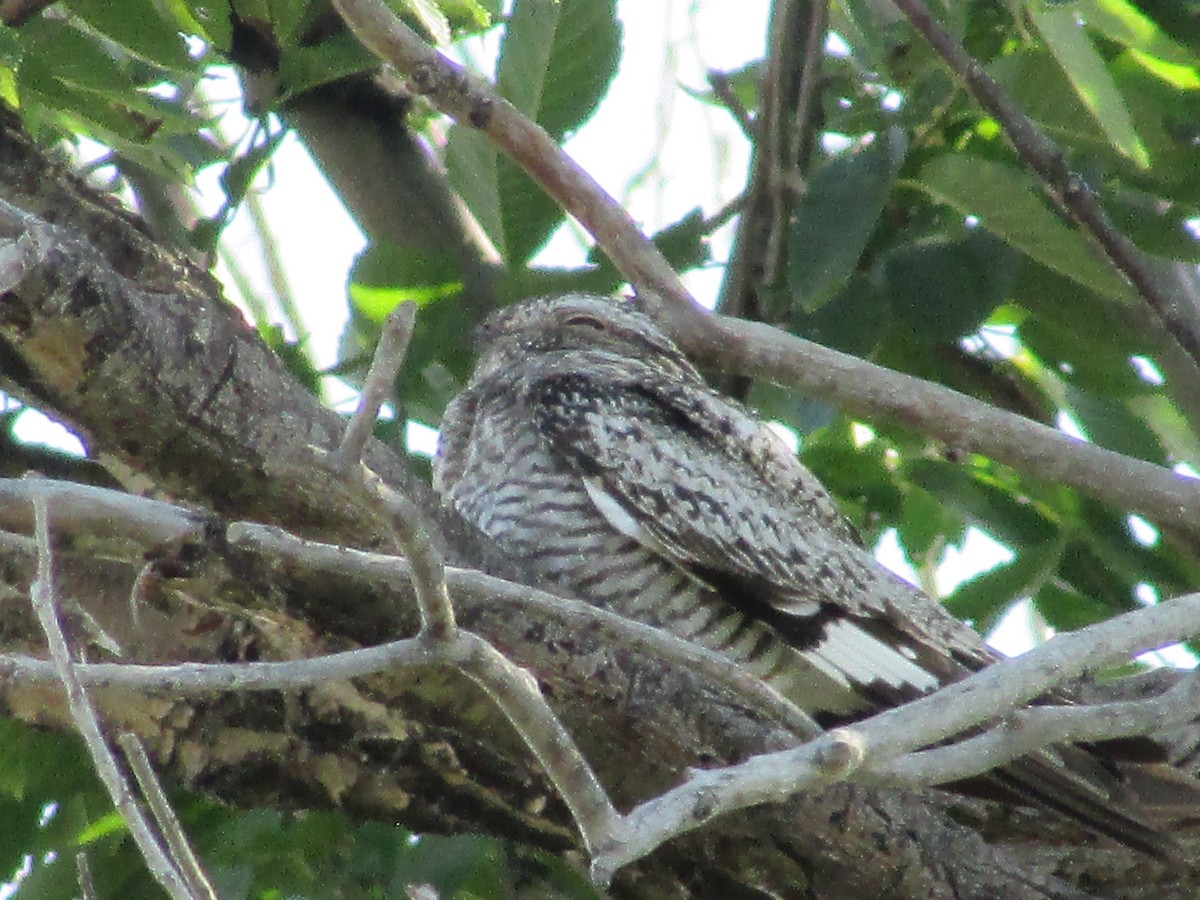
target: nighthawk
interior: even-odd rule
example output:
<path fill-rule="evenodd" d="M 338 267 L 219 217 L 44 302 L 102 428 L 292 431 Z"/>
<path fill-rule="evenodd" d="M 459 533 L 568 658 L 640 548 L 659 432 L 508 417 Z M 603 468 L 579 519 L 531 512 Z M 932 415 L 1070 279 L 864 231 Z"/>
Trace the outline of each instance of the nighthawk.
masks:
<path fill-rule="evenodd" d="M 573 294 L 524 302 L 496 313 L 482 326 L 481 355 L 470 383 L 445 411 L 434 484 L 444 500 L 542 579 L 569 595 L 726 653 L 826 726 L 851 721 L 930 692 L 995 661 L 980 637 L 930 598 L 882 568 L 863 546 L 827 491 L 752 411 L 709 388 L 692 364 L 649 318 L 629 304 L 591 295 Z M 1173 855 L 1173 841 L 1133 805 L 1119 799 L 1115 766 L 1079 746 L 1020 758 L 987 776 L 1000 793 L 1055 808 L 1097 831 L 1157 856 Z"/>

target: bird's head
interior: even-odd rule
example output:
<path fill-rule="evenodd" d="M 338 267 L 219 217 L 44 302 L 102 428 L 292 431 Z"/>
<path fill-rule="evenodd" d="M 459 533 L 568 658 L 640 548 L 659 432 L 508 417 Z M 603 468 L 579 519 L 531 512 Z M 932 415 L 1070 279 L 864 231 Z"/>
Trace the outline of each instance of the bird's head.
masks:
<path fill-rule="evenodd" d="M 604 360 L 638 360 L 689 378 L 698 377 L 693 367 L 681 351 L 649 317 L 629 302 L 591 294 L 574 293 L 525 301 L 503 309 L 490 316 L 478 330 L 480 354 L 476 369 L 476 378 L 500 372 L 538 356 L 551 356 L 561 360 L 577 356 L 581 364 Z"/>

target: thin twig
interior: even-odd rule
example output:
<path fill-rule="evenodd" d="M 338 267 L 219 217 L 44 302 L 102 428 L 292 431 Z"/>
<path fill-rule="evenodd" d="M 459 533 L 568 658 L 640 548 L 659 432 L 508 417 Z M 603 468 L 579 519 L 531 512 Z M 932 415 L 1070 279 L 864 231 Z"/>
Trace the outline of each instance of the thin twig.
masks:
<path fill-rule="evenodd" d="M 828 0 L 811 0 L 803 53 L 803 61 L 796 103 L 792 120 L 786 162 L 789 169 L 801 169 L 801 175 L 806 167 L 805 155 L 813 130 L 813 117 L 817 110 L 814 104 L 817 97 L 817 85 L 820 80 L 828 18 Z"/>
<path fill-rule="evenodd" d="M 106 741 L 93 705 L 77 676 L 68 645 L 58 618 L 56 593 L 53 580 L 47 504 L 43 498 L 34 499 L 35 535 L 38 546 L 37 576 L 30 592 L 35 612 L 46 637 L 49 651 L 58 678 L 64 687 L 73 720 L 84 740 L 97 772 L 141 853 L 152 875 L 170 896 L 179 900 L 195 900 L 178 870 L 160 843 Z"/>
<path fill-rule="evenodd" d="M 134 733 L 124 732 L 117 736 L 117 742 L 123 751 L 130 768 L 141 789 L 141 793 L 152 813 L 160 833 L 164 838 L 173 860 L 194 896 L 208 900 L 217 900 L 217 895 L 201 865 L 166 794 L 159 781 L 143 745 Z"/>
<path fill-rule="evenodd" d="M 1179 311 L 1148 264 L 1140 249 L 1111 222 L 1090 185 L 1070 168 L 1064 152 L 1010 100 L 994 79 L 936 19 L 921 0 L 893 0 L 950 68 L 966 85 L 979 104 L 998 122 L 1019 156 L 1042 180 L 1051 193 L 1093 236 L 1109 260 L 1129 281 L 1162 322 L 1165 328 L 1195 361 L 1200 362 L 1200 323 Z"/>
<path fill-rule="evenodd" d="M 410 572 L 421 618 L 421 635 L 434 640 L 451 640 L 458 630 L 447 585 L 444 561 L 432 542 L 422 512 L 410 498 L 391 488 L 373 472 L 363 466 L 362 477 L 382 506 L 389 513 L 391 523 L 403 551 L 411 566 Z"/>
<path fill-rule="evenodd" d="M 78 851 L 75 855 L 77 882 L 80 889 L 82 900 L 98 900 L 98 895 L 96 891 L 87 855 L 85 851 Z"/>
<path fill-rule="evenodd" d="M 717 70 L 708 70 L 707 79 L 714 94 L 721 102 L 737 123 L 746 138 L 753 140 L 754 134 L 754 120 L 737 95 L 727 74 Z"/>
<path fill-rule="evenodd" d="M 414 328 L 417 305 L 410 301 L 399 305 L 386 317 L 371 365 L 363 384 L 358 406 L 333 457 L 333 465 L 346 471 L 359 462 L 376 420 L 379 410 L 390 394 L 403 362 Z"/>
<path fill-rule="evenodd" d="M 1200 704 L 1200 673 L 1192 672 L 1157 697 L 1082 706 L 1036 706 L 1015 711 L 998 726 L 983 733 L 946 746 L 906 754 L 886 764 L 871 765 L 871 770 L 883 779 L 915 787 L 936 785 L 967 778 L 1002 765 L 1018 757 L 1051 745 L 1145 735 L 1192 720 Z"/>
<path fill-rule="evenodd" d="M 623 818 L 617 812 L 594 771 L 561 721 L 545 701 L 532 675 L 509 660 L 486 641 L 476 635 L 462 631 L 455 641 L 454 665 L 484 690 L 503 712 L 535 755 L 570 811 L 589 855 L 595 855 L 601 847 L 624 841 Z"/>

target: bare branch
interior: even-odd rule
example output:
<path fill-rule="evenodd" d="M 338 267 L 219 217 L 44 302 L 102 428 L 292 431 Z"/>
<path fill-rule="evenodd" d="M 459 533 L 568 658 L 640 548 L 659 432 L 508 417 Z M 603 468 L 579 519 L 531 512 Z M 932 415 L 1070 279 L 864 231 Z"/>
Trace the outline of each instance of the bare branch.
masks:
<path fill-rule="evenodd" d="M 360 460 L 379 410 L 400 369 L 415 322 L 416 305 L 410 302 L 399 305 L 387 318 L 362 391 L 359 406 L 338 447 L 324 462 L 332 469 L 343 474 L 364 503 L 379 510 L 390 523 L 398 543 L 412 564 L 411 577 L 420 611 L 422 636 L 434 640 L 452 641 L 457 635 L 457 627 L 445 580 L 444 563 L 431 541 L 423 513 L 410 498 L 392 489 Z"/>
<path fill-rule="evenodd" d="M 593 855 L 602 847 L 623 839 L 623 822 L 593 770 L 560 720 L 544 699 L 533 676 L 509 660 L 485 640 L 468 632 L 460 632 L 449 651 L 456 666 L 480 686 L 504 713 L 543 767 L 570 810 L 588 853 Z"/>
<path fill-rule="evenodd" d="M 710 87 L 715 95 L 733 117 L 746 137 L 752 140 L 754 132 L 754 121 L 752 116 L 742 103 L 735 91 L 732 82 L 726 73 L 716 70 L 709 70 L 706 74 Z"/>
<path fill-rule="evenodd" d="M 432 542 L 421 511 L 408 497 L 390 488 L 373 472 L 363 467 L 361 476 L 373 495 L 389 513 L 392 526 L 402 549 L 411 564 L 411 575 L 421 617 L 421 634 L 433 640 L 452 640 L 458 629 L 446 582 L 444 562 Z"/>
<path fill-rule="evenodd" d="M 1017 710 L 996 727 L 980 735 L 968 738 L 948 746 L 907 754 L 885 765 L 872 766 L 872 770 L 887 779 L 913 786 L 934 785 L 972 776 L 1049 745 L 1073 742 L 1101 741 L 1114 738 L 1151 734 L 1192 719 L 1200 708 L 1200 673 L 1191 673 L 1159 696 L 1135 701 L 1123 701 L 1084 706 L 1040 706 Z"/>
<path fill-rule="evenodd" d="M 633 648 L 664 662 L 703 673 L 705 677 L 804 738 L 821 732 L 812 719 L 725 656 L 661 631 L 578 601 L 562 598 L 477 571 L 450 567 L 445 570 L 447 583 L 458 604 L 504 605 L 513 616 L 562 624 L 578 632 L 598 631 L 612 644 Z M 56 532 L 80 539 L 99 530 L 111 538 L 119 531 L 142 537 L 150 544 L 163 544 L 203 533 L 192 513 L 170 504 L 102 488 L 40 479 L 0 479 L 0 527 L 15 530 L 32 529 L 23 511 L 33 497 L 53 498 Z M 283 562 L 299 571 L 324 571 L 357 577 L 382 587 L 411 581 L 412 560 L 307 540 L 258 523 L 231 523 L 220 537 L 230 548 Z M 307 686 L 318 681 L 352 677 L 389 666 L 409 664 L 402 659 L 409 652 L 426 654 L 412 639 L 375 647 L 356 653 L 393 652 L 397 654 L 379 665 L 363 656 L 352 662 L 325 656 L 330 668 L 313 671 L 312 675 L 293 676 L 289 663 L 262 663 L 201 671 L 187 664 L 171 667 L 159 674 L 177 673 L 157 683 L 173 691 L 188 692 L 218 689 L 283 689 Z M 87 684 L 117 684 L 144 689 L 151 686 L 157 667 L 91 665 L 80 670 Z M 0 655 L 0 672 L 19 680 L 54 677 L 48 663 Z M 141 559 L 140 547 L 126 550 L 131 559 Z M 427 654 L 412 664 L 429 664 Z M 139 672 L 145 672 L 151 680 L 141 682 Z"/>
<path fill-rule="evenodd" d="M 945 441 L 948 446 L 969 453 L 978 453 L 1039 477 L 1069 486 L 1124 510 L 1137 511 L 1158 524 L 1179 526 L 1200 535 L 1200 480 L 1186 478 L 1166 468 L 1107 450 L 1026 418 L 999 409 L 942 386 L 881 367 L 849 355 L 785 333 L 771 326 L 715 315 L 694 326 L 686 323 L 678 338 L 699 361 L 728 371 L 751 372 L 784 386 L 798 388 L 863 415 L 892 421 Z M 674 316 L 674 305 L 665 302 L 657 307 L 664 316 Z"/>
<path fill-rule="evenodd" d="M 95 708 L 78 678 L 58 616 L 52 569 L 52 557 L 46 500 L 34 499 L 35 535 L 38 547 L 37 577 L 31 588 L 31 599 L 39 622 L 45 634 L 56 674 L 65 689 L 73 720 L 84 740 L 96 770 L 140 851 L 152 875 L 170 896 L 179 900 L 193 900 L 194 896 L 156 836 L 104 737 Z"/>
<path fill-rule="evenodd" d="M 98 900 L 99 895 L 96 891 L 87 855 L 84 851 L 79 851 L 75 855 L 77 878 L 82 900 Z"/>
<path fill-rule="evenodd" d="M 392 389 L 404 359 L 414 326 L 417 306 L 410 301 L 398 305 L 386 318 L 371 365 L 363 384 L 358 407 L 334 455 L 333 465 L 346 469 L 358 463 L 374 426 L 379 410 Z"/>
<path fill-rule="evenodd" d="M 1167 330 L 1195 361 L 1200 362 L 1200 321 L 1182 314 L 1150 267 L 1140 249 L 1111 222 L 1090 185 L 1079 174 L 1072 172 L 1063 151 L 1014 104 L 985 70 L 935 18 L 921 0 L 893 0 L 896 5 L 968 88 L 982 107 L 998 121 L 1019 156 L 1042 180 L 1049 191 L 1093 236 L 1109 260 L 1132 284 L 1144 301 L 1152 308 Z"/>
<path fill-rule="evenodd" d="M 144 747 L 135 734 L 123 733 L 117 736 L 117 743 L 121 747 L 148 806 L 153 814 L 160 833 L 164 839 L 174 862 L 193 895 L 204 900 L 217 900 L 217 895 L 201 866 L 174 810 L 154 771 Z"/>
<path fill-rule="evenodd" d="M 627 816 L 626 842 L 607 849 L 593 859 L 593 877 L 602 881 L 623 866 L 646 855 L 667 840 L 702 825 L 721 813 L 783 798 L 837 780 L 836 768 L 827 762 L 846 752 L 844 745 L 861 746 L 862 758 L 860 768 L 849 767 L 855 779 L 907 784 L 887 766 L 904 755 L 988 721 L 1067 680 L 1126 660 L 1130 656 L 1169 644 L 1200 632 L 1200 594 L 1190 594 L 1151 608 L 1137 610 L 1075 632 L 1064 634 L 1020 657 L 1002 661 L 919 700 L 882 712 L 851 727 L 826 734 L 797 748 L 753 757 L 740 765 L 698 773 L 685 784 L 632 810 Z M 986 757 L 973 766 L 961 755 L 953 755 L 945 777 L 930 764 L 919 768 L 921 784 L 940 783 L 989 770 L 996 763 Z M 1165 703 L 1146 714 L 1143 723 L 1157 728 L 1189 720 L 1195 716 L 1195 706 Z M 1041 736 L 1055 738 L 1058 733 L 1048 726 Z"/>

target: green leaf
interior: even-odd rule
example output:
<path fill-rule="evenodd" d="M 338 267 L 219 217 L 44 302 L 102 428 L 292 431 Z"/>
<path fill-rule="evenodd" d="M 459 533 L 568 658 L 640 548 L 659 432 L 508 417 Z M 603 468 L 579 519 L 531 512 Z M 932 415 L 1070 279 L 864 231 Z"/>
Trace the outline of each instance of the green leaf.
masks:
<path fill-rule="evenodd" d="M 836 300 L 811 313 L 807 313 L 799 307 L 794 307 L 789 318 L 789 331 L 841 351 L 865 357 L 874 350 L 890 322 L 890 300 L 879 284 L 867 275 L 855 273 Z"/>
<path fill-rule="evenodd" d="M 31 754 L 31 747 L 33 743 L 33 733 L 26 727 L 13 720 L 0 718 L 0 794 L 20 800 L 25 798 L 29 783 L 28 761 Z"/>
<path fill-rule="evenodd" d="M 1059 631 L 1069 631 L 1086 626 L 1111 617 L 1114 613 L 1114 609 L 1090 596 L 1079 591 L 1064 588 L 1054 583 L 1046 583 L 1033 598 L 1033 605 L 1050 626 Z"/>
<path fill-rule="evenodd" d="M 838 293 L 849 281 L 875 228 L 904 154 L 904 141 L 900 131 L 881 128 L 872 138 L 853 150 L 842 153 L 817 170 L 809 180 L 804 195 L 793 211 L 788 232 L 788 284 L 793 307 L 808 313 L 816 312 Z"/>
<path fill-rule="evenodd" d="M 888 254 L 885 260 L 885 293 L 890 298 L 894 319 L 909 329 L 918 341 L 933 343 L 952 341 L 975 331 L 1008 296 L 1014 284 L 1021 257 L 998 239 L 981 228 L 975 228 L 959 239 L 938 238 L 904 244 Z"/>
<path fill-rule="evenodd" d="M 502 214 L 498 171 L 499 155 L 495 147 L 483 134 L 469 127 L 455 126 L 450 132 L 446 152 L 446 164 L 449 180 L 502 258 L 510 259 L 506 241 L 504 221 Z M 541 191 L 535 186 L 531 186 L 532 190 Z"/>
<path fill-rule="evenodd" d="M 1111 341 L 1111 333 L 1090 333 L 1070 327 L 1069 318 L 1072 314 L 1079 318 L 1089 316 L 1087 302 L 1072 302 L 1068 295 L 1061 298 L 1075 308 L 1063 311 L 1063 318 L 1045 316 L 1045 306 L 1038 310 L 1043 314 L 1031 317 L 1021 324 L 1019 331 L 1020 340 L 1060 381 L 1112 400 L 1122 400 L 1147 393 L 1151 387 L 1139 378 L 1128 357 L 1144 349 L 1138 341 L 1126 340 L 1119 347 Z M 1061 394 L 1055 398 L 1060 404 L 1066 401 Z"/>
<path fill-rule="evenodd" d="M 483 3 L 476 0 L 439 0 L 439 5 L 444 13 L 448 16 L 457 29 L 465 29 L 469 30 L 486 29 L 501 12 L 501 5 L 499 0 L 487 0 Z"/>
<path fill-rule="evenodd" d="M 982 226 L 1031 258 L 1091 289 L 1120 300 L 1133 300 L 1133 291 L 1104 260 L 1097 258 L 1080 233 L 1073 230 L 1047 208 L 1036 190 L 1033 179 L 1012 166 L 966 154 L 946 154 L 936 158 L 923 167 L 918 177 L 919 185 L 936 200 L 954 207 L 964 214 L 977 216 Z"/>
<path fill-rule="evenodd" d="M 188 0 L 188 5 L 195 21 L 200 27 L 198 34 L 220 52 L 227 53 L 230 49 L 232 38 L 232 27 L 230 19 L 230 0 Z"/>
<path fill-rule="evenodd" d="M 1191 263 L 1200 262 L 1200 239 L 1191 230 L 1191 223 L 1200 217 L 1200 213 L 1194 208 L 1160 197 L 1133 190 L 1118 190 L 1111 191 L 1105 198 L 1105 208 L 1115 224 L 1145 252 Z"/>
<path fill-rule="evenodd" d="M 1003 543 L 1015 547 L 1052 541 L 1059 527 L 1024 497 L 1014 495 L 1000 486 L 988 482 L 959 466 L 928 460 L 918 460 L 909 467 L 909 476 L 913 482 L 962 515 L 967 521 L 977 525 Z"/>
<path fill-rule="evenodd" d="M 1079 0 L 1079 9 L 1088 26 L 1119 43 L 1165 62 L 1193 68 L 1198 61 L 1185 48 L 1170 38 L 1151 17 L 1128 0 Z"/>
<path fill-rule="evenodd" d="M 23 28 L 22 36 L 27 43 L 28 57 L 22 67 L 50 63 L 38 71 L 38 77 L 52 77 L 71 86 L 100 91 L 110 91 L 116 94 L 133 93 L 134 83 L 125 68 L 91 36 L 85 34 L 70 24 L 61 20 L 40 16 Z"/>
<path fill-rule="evenodd" d="M 378 67 L 378 61 L 349 31 L 342 31 L 314 46 L 302 46 L 286 48 L 282 54 L 278 71 L 279 90 L 274 102 L 277 106 L 288 98 L 318 86 L 355 74 L 371 71 Z"/>
<path fill-rule="evenodd" d="M 409 247 L 375 243 L 367 247 L 355 260 L 349 275 L 349 294 L 357 309 L 373 321 L 380 322 L 399 304 L 411 300 L 423 305 L 459 293 L 463 286 L 456 263 L 449 257 L 427 255 Z"/>
<path fill-rule="evenodd" d="M 71 0 L 68 7 L 90 25 L 107 36 L 133 54 L 171 70 L 180 71 L 192 71 L 197 67 L 189 57 L 186 44 L 175 23 L 164 17 L 153 0 L 123 0 L 116 2 L 109 0 Z"/>
<path fill-rule="evenodd" d="M 758 108 L 760 88 L 763 76 L 763 60 L 756 60 L 736 70 L 723 73 L 730 91 L 742 109 L 752 113 Z M 683 86 L 684 91 L 701 102 L 723 109 L 728 108 L 725 100 L 710 88 L 700 90 Z"/>
<path fill-rule="evenodd" d="M 963 539 L 966 527 L 962 517 L 954 513 L 924 490 L 913 488 L 905 492 L 901 517 L 896 526 L 899 540 L 909 557 L 919 567 L 921 561 L 925 560 L 932 551 L 943 546 L 943 542 L 958 543 Z"/>
<path fill-rule="evenodd" d="M 1143 168 L 1150 166 L 1149 153 L 1136 132 L 1125 100 L 1077 17 L 1076 9 L 1066 7 L 1048 8 L 1034 2 L 1028 8 L 1029 15 L 1071 82 L 1077 94 L 1096 121 L 1114 148 Z"/>
<path fill-rule="evenodd" d="M 437 46 L 444 46 L 450 43 L 451 35 L 450 21 L 435 0 L 400 0 L 414 16 Z"/>
<path fill-rule="evenodd" d="M 676 222 L 669 225 L 654 234 L 651 239 L 676 272 L 683 272 L 703 266 L 711 259 L 710 250 L 707 239 L 706 221 L 701 209 L 697 207 Z"/>
<path fill-rule="evenodd" d="M 1066 398 L 1071 410 L 1081 425 L 1086 435 L 1096 444 L 1129 456 L 1160 464 L 1167 463 L 1166 455 L 1158 438 L 1142 419 L 1132 413 L 1120 402 L 1068 384 Z"/>
<path fill-rule="evenodd" d="M 1096 127 L 1096 121 L 1075 92 L 1065 72 L 1046 48 L 1040 45 L 1023 47 L 998 58 L 988 65 L 988 73 L 1007 91 L 1023 112 L 1037 123 L 1053 138 L 1072 147 L 1085 148 L 1093 154 L 1116 155 L 1105 137 Z"/>
<path fill-rule="evenodd" d="M 504 32 L 496 82 L 501 94 L 558 140 L 584 122 L 593 112 L 614 76 L 620 54 L 620 29 L 615 10 L 615 0 L 518 0 Z M 502 156 L 495 165 L 503 233 L 499 245 L 507 249 L 506 259 L 511 266 L 525 264 L 545 242 L 565 216 L 559 206 L 514 163 Z"/>
<path fill-rule="evenodd" d="M 503 96 L 558 139 L 581 124 L 592 114 L 615 74 L 620 55 L 621 30 L 613 0 L 517 0 L 503 36 L 496 83 Z"/>

